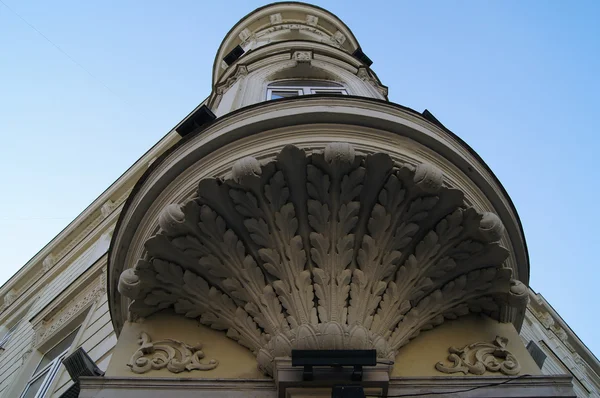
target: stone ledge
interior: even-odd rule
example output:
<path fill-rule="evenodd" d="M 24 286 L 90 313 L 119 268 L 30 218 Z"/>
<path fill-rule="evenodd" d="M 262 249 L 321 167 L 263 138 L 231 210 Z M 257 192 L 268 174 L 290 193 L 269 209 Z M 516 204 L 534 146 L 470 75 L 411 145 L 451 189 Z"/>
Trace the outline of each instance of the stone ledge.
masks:
<path fill-rule="evenodd" d="M 210 391 L 210 397 L 235 398 L 241 397 L 264 398 L 273 398 L 277 397 L 276 386 L 272 380 L 233 379 L 217 379 L 207 380 L 172 378 L 98 377 L 80 377 L 81 389 L 80 398 L 153 398 L 164 397 L 165 391 L 169 391 L 169 395 L 184 398 L 197 398 L 202 391 Z M 488 397 L 492 398 L 507 397 L 564 397 L 575 398 L 570 376 L 559 375 L 555 376 L 528 376 L 500 385 L 496 384 L 508 379 L 505 377 L 465 377 L 391 378 L 388 396 L 431 393 L 448 393 L 443 396 L 464 397 Z M 304 390 L 302 395 L 323 396 L 323 390 L 312 393 Z M 470 388 L 488 385 L 469 392 L 458 392 Z"/>
<path fill-rule="evenodd" d="M 567 375 L 559 375 L 547 376 L 518 376 L 512 377 L 490 376 L 466 376 L 430 377 L 392 378 L 389 385 L 389 396 L 398 395 L 421 394 L 430 392 L 435 394 L 448 393 L 443 396 L 464 397 L 492 397 L 496 398 L 507 397 L 576 397 L 571 383 L 572 377 Z M 458 392 L 475 387 L 481 387 L 468 392 Z M 515 380 L 501 385 L 497 385 L 508 379 Z"/>

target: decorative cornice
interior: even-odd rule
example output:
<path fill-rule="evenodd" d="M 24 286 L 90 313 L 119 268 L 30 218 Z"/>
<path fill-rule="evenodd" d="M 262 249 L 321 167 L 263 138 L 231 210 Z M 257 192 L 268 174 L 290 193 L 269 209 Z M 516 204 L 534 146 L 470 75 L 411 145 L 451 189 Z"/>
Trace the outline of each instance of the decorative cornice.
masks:
<path fill-rule="evenodd" d="M 384 86 L 376 79 L 370 74 L 368 68 L 360 66 L 357 71 L 357 76 L 364 81 L 369 83 L 379 91 L 383 96 L 387 98 L 388 92 L 388 88 Z"/>
<path fill-rule="evenodd" d="M 42 263 L 42 267 L 30 279 L 31 283 L 27 284 L 23 284 L 19 290 L 14 289 L 5 295 L 3 303 L 0 306 L 0 315 L 24 293 L 33 286 L 31 285 L 41 280 L 56 266 L 62 269 L 73 261 L 77 261 L 80 255 L 84 253 L 85 249 L 80 252 L 72 251 L 78 246 L 83 247 L 95 238 L 89 234 L 97 228 L 112 222 L 117 218 L 118 214 L 113 215 L 112 210 L 105 216 L 101 216 L 97 217 L 81 232 L 75 237 L 69 240 L 69 243 L 60 251 L 58 255 L 51 253 L 45 257 Z M 131 189 L 127 189 L 115 202 L 111 202 L 115 209 L 122 205 L 131 191 Z M 111 236 L 114 229 L 114 224 L 106 229 L 103 233 L 107 233 Z M 48 277 L 53 278 L 54 273 Z M 56 270 L 56 276 L 60 272 Z"/>
<path fill-rule="evenodd" d="M 113 200 L 108 200 L 102 205 L 101 209 L 101 213 L 102 217 L 106 218 L 117 206 L 118 204 L 112 201 Z"/>
<path fill-rule="evenodd" d="M 506 348 L 509 339 L 503 337 L 497 336 L 493 343 L 489 343 L 481 342 L 468 345 L 460 349 L 453 347 L 449 348 L 450 355 L 447 357 L 453 364 L 448 366 L 439 361 L 434 367 L 439 371 L 445 373 L 454 373 L 461 372 L 466 375 L 469 374 L 481 375 L 487 372 L 498 372 L 507 375 L 518 375 L 521 369 L 518 359 L 510 352 Z"/>
<path fill-rule="evenodd" d="M 106 292 L 106 268 L 105 268 L 95 283 L 69 301 L 63 308 L 49 318 L 43 320 L 34 326 L 34 339 L 32 343 L 33 347 L 38 347 L 44 343 L 66 324 L 79 315 L 94 302 Z"/>
<path fill-rule="evenodd" d="M 3 286 L 2 290 L 15 290 L 18 298 L 31 287 L 32 283 L 37 283 L 50 268 L 42 264 L 48 256 L 53 256 L 55 264 L 64 261 L 64 257 L 89 236 L 90 232 L 103 223 L 98 213 L 103 203 L 122 191 L 125 187 L 130 186 L 118 198 L 115 202 L 118 207 L 124 202 L 131 191 L 131 189 L 140 173 L 144 171 L 146 159 L 154 157 L 163 152 L 179 139 L 179 135 L 173 130 L 173 134 L 169 134 L 127 171 L 74 220 L 25 265 Z M 4 301 L 0 307 L 0 315 L 6 316 L 5 312 L 9 306 Z"/>
<path fill-rule="evenodd" d="M 216 92 L 219 96 L 223 94 L 230 88 L 241 78 L 248 74 L 248 68 L 244 65 L 238 65 L 235 70 L 235 73 L 224 82 L 216 88 Z M 216 106 L 219 104 L 215 105 Z"/>
<path fill-rule="evenodd" d="M 263 164 L 250 157 L 235 163 L 230 180 L 205 179 L 200 182 L 197 196 L 182 205 L 172 204 L 159 216 L 160 232 L 146 242 L 147 253 L 134 267 L 123 272 L 118 283 L 121 294 L 134 300 L 129 308 L 131 320 L 147 316 L 163 308 L 172 307 L 179 313 L 221 330 L 256 354 L 263 369 L 270 374 L 274 357 L 289 355 L 292 348 L 376 348 L 381 358 L 394 358 L 396 350 L 421 332 L 469 312 L 482 312 L 504 322 L 504 308 L 526 305 L 526 291 L 518 281 L 511 281 L 511 270 L 501 265 L 509 253 L 497 243 L 504 230 L 499 218 L 491 213 L 480 214 L 464 205 L 462 192 L 442 186 L 442 173 L 432 165 L 421 164 L 416 167 L 395 164 L 387 154 L 358 155 L 349 144 L 332 143 L 323 152 L 308 155 L 294 146 L 285 147 L 274 161 Z"/>
<path fill-rule="evenodd" d="M 458 396 L 459 391 L 471 388 L 478 388 L 478 397 L 498 396 L 523 397 L 563 397 L 573 398 L 572 377 L 564 375 L 519 376 L 511 378 L 504 376 L 481 376 L 477 377 L 453 375 L 454 376 L 424 377 L 399 377 L 390 379 L 389 395 L 421 396 L 425 391 L 440 396 Z M 132 377 L 81 377 L 82 397 L 92 396 L 102 390 L 107 396 L 129 394 L 134 393 L 149 398 L 155 398 L 173 395 L 184 397 L 196 397 L 199 391 L 205 391 L 207 395 L 212 393 L 234 398 L 261 397 L 277 397 L 276 386 L 272 379 L 222 379 L 167 377 Z"/>
<path fill-rule="evenodd" d="M 279 3 L 265 6 L 254 11 L 243 18 L 230 30 L 219 47 L 213 66 L 213 85 L 217 82 L 227 68 L 221 68 L 222 58 L 238 44 L 246 44 L 250 39 L 282 29 L 312 29 L 311 32 L 325 38 L 327 43 L 350 53 L 360 46 L 350 29 L 338 17 L 324 9 L 306 4 L 296 3 Z M 257 21 L 268 20 L 266 24 Z"/>
<path fill-rule="evenodd" d="M 51 253 L 43 259 L 42 267 L 44 273 L 51 269 L 56 263 L 56 259 L 54 255 Z"/>
<path fill-rule="evenodd" d="M 214 359 L 209 360 L 207 364 L 202 362 L 205 356 L 202 350 L 202 345 L 198 344 L 194 346 L 172 339 L 165 339 L 153 342 L 147 333 L 141 332 L 139 339 L 140 346 L 132 356 L 127 366 L 131 368 L 132 372 L 140 374 L 149 372 L 151 370 L 160 370 L 165 368 L 173 373 L 179 373 L 184 371 L 201 370 L 205 371 L 215 369 L 218 365 L 218 361 Z"/>

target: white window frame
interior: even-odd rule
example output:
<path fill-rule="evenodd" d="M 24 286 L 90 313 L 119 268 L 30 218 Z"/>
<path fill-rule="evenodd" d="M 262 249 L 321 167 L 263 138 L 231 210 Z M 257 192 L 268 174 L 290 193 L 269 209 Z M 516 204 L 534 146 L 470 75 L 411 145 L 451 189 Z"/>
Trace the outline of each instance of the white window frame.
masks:
<path fill-rule="evenodd" d="M 62 342 L 71 335 L 74 333 L 73 340 L 69 346 L 53 360 L 41 369 L 35 371 L 28 381 L 20 396 L 20 398 L 24 397 L 31 386 L 33 384 L 41 378 L 44 378 L 41 385 L 34 398 L 43 398 L 46 394 L 54 381 L 62 365 L 62 361 L 68 354 L 76 342 L 76 338 L 82 328 L 78 327 L 55 345 L 46 351 L 47 353 L 53 348 Z M 40 363 L 44 359 L 46 354 L 40 358 Z"/>
<path fill-rule="evenodd" d="M 288 92 L 292 93 L 293 92 L 297 93 L 297 96 L 301 96 L 304 95 L 302 88 L 298 87 L 288 86 L 283 86 L 279 87 L 280 86 L 276 87 L 268 88 L 267 93 L 267 100 L 271 100 L 273 92 Z"/>
<path fill-rule="evenodd" d="M 272 96 L 273 92 L 283 91 L 286 92 L 296 92 L 298 96 L 317 94 L 326 94 L 324 93 L 343 95 L 349 95 L 345 87 L 340 85 L 335 87 L 329 86 L 321 86 L 313 84 L 309 84 L 313 81 L 307 80 L 306 85 L 302 84 L 290 84 L 289 86 L 283 85 L 273 85 L 274 82 L 268 86 L 267 91 L 267 100 L 273 100 Z"/>
<path fill-rule="evenodd" d="M 47 393 L 50 386 L 54 380 L 56 375 L 62 364 L 62 361 L 70 349 L 66 349 L 61 355 L 56 358 L 45 367 L 37 372 L 32 377 L 27 384 L 21 395 L 23 398 L 33 383 L 39 379 L 44 378 L 39 390 L 38 391 L 35 396 L 35 398 L 42 398 Z"/>

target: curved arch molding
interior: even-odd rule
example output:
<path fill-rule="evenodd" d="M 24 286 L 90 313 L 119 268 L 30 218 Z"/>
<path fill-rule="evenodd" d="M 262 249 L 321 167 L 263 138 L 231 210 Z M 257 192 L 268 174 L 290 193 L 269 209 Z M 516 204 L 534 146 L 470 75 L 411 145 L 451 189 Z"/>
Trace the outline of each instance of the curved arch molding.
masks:
<path fill-rule="evenodd" d="M 220 330 L 252 351 L 265 372 L 271 374 L 274 357 L 289 356 L 292 349 L 376 349 L 380 358 L 394 358 L 397 350 L 422 331 L 469 313 L 484 313 L 501 322 L 510 322 L 511 308 L 523 309 L 527 302 L 526 289 L 519 281 L 512 279 L 512 270 L 503 264 L 509 252 L 499 244 L 505 228 L 499 218 L 491 212 L 481 213 L 465 204 L 463 191 L 444 186 L 442 172 L 430 164 L 407 165 L 396 162 L 386 153 L 358 153 L 348 143 L 329 143 L 324 150 L 308 153 L 292 145 L 285 146 L 273 159 L 261 162 L 251 157 L 235 161 L 228 179 L 203 178 L 195 194 L 183 203 L 166 205 L 158 218 L 159 230 L 145 242 L 145 252 L 133 267 L 121 272 L 118 284 L 118 292 L 132 300 L 127 313 L 132 321 L 166 308 Z"/>

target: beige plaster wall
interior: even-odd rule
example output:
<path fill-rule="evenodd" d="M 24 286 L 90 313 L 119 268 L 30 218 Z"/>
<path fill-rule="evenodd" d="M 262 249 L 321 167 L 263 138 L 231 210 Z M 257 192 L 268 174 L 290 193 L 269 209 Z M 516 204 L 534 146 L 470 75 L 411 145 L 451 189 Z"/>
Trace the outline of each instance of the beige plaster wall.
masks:
<path fill-rule="evenodd" d="M 500 336 L 508 338 L 507 348 L 518 360 L 521 366 L 520 374 L 541 375 L 540 371 L 528 352 L 513 325 L 509 323 L 501 323 L 482 315 L 471 315 L 447 322 L 429 331 L 422 333 L 408 344 L 399 350 L 392 373 L 392 377 L 429 376 L 441 376 L 446 375 L 435 369 L 435 363 L 442 361 L 447 365 L 452 364 L 446 360 L 449 354 L 448 349 L 451 345 L 458 348 L 477 342 L 493 342 L 496 336 Z M 499 373 L 493 373 L 488 372 L 484 375 L 502 375 Z M 464 373 L 454 373 L 455 376 L 464 376 Z"/>
<path fill-rule="evenodd" d="M 106 373 L 106 377 L 140 377 L 144 378 L 159 377 L 173 377 L 207 379 L 268 379 L 258 370 L 256 359 L 250 351 L 227 337 L 224 332 L 213 330 L 193 320 L 179 316 L 168 311 L 164 311 L 150 317 L 141 323 L 126 323 L 119 338 Z M 507 349 L 517 357 L 522 369 L 520 374 L 540 375 L 541 372 L 527 351 L 513 325 L 501 323 L 484 316 L 470 315 L 453 321 L 449 321 L 432 330 L 422 333 L 399 351 L 391 376 L 396 377 L 431 376 L 446 376 L 435 369 L 435 365 L 439 360 L 449 364 L 446 360 L 449 346 L 460 348 L 466 345 L 478 342 L 493 342 L 496 336 L 506 337 L 509 341 Z M 159 370 L 152 370 L 144 374 L 134 374 L 127 365 L 131 357 L 139 347 L 138 338 L 141 332 L 147 332 L 153 342 L 163 339 L 174 339 L 192 345 L 202 342 L 206 360 L 215 359 L 219 361 L 217 368 L 207 371 L 196 371 L 174 374 L 165 369 Z M 485 375 L 501 375 L 489 372 Z M 464 376 L 461 372 L 454 376 Z"/>
<path fill-rule="evenodd" d="M 106 377 L 161 377 L 202 378 L 213 379 L 217 378 L 230 379 L 263 379 L 268 378 L 258 370 L 256 359 L 250 351 L 227 337 L 224 332 L 217 331 L 199 324 L 197 321 L 164 311 L 148 318 L 141 323 L 134 323 L 126 322 L 122 330 L 106 373 Z M 141 332 L 147 332 L 153 342 L 163 339 L 171 339 L 178 340 L 193 346 L 199 343 L 203 344 L 203 351 L 206 355 L 205 360 L 215 359 L 219 361 L 219 365 L 215 369 L 207 371 L 186 371 L 176 374 L 170 372 L 166 369 L 152 370 L 143 374 L 133 373 L 127 365 L 131 357 L 139 347 L 138 338 Z"/>

